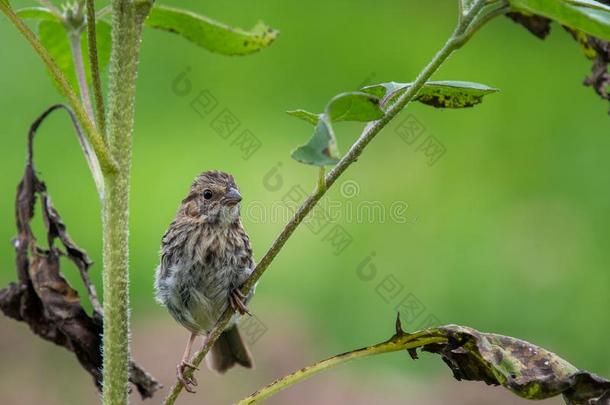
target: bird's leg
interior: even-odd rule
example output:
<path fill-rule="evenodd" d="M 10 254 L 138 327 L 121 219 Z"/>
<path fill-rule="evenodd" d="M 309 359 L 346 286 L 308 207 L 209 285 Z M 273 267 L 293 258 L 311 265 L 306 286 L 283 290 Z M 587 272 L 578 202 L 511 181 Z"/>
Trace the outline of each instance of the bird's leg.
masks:
<path fill-rule="evenodd" d="M 236 311 L 243 315 L 247 313 L 248 315 L 252 316 L 247 307 L 244 303 L 245 298 L 246 298 L 239 288 L 235 287 L 236 288 L 232 288 L 229 294 L 229 302 L 234 311 Z"/>
<path fill-rule="evenodd" d="M 177 367 L 177 377 L 179 381 L 183 384 L 186 391 L 190 393 L 194 393 L 196 391 L 191 387 L 198 385 L 197 381 L 194 376 L 188 377 L 184 374 L 188 369 L 195 370 L 199 369 L 196 366 L 189 362 L 192 346 L 197 336 L 195 333 L 191 333 L 184 352 L 181 362 Z"/>

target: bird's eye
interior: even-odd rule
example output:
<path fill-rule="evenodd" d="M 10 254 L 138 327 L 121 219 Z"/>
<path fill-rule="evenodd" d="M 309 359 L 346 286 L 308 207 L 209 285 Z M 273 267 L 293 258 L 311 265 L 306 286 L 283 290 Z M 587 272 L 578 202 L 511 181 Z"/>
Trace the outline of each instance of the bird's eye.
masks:
<path fill-rule="evenodd" d="M 203 192 L 203 197 L 206 199 L 211 199 L 213 194 L 211 190 L 207 189 L 206 188 Z"/>

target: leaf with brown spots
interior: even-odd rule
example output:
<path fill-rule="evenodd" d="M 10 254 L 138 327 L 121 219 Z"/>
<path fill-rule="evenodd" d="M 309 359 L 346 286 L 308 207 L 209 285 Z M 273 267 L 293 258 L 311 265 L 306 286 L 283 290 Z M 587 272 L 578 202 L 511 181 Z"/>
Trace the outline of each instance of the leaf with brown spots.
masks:
<path fill-rule="evenodd" d="M 521 0 L 517 1 L 512 0 L 513 5 L 518 9 L 506 14 L 512 20 L 522 25 L 534 35 L 542 39 L 546 38 L 550 31 L 550 25 L 553 20 L 558 21 L 572 36 L 580 45 L 585 57 L 593 61 L 590 75 L 585 78 L 584 85 L 589 86 L 604 100 L 610 100 L 610 74 L 608 70 L 610 63 L 610 42 L 606 39 L 610 39 L 610 0 L 590 1 L 575 1 L 545 2 Z M 580 24 L 567 24 L 572 20 L 566 19 L 571 15 L 579 15 L 578 13 L 591 14 L 586 18 L 581 18 Z M 590 17 L 595 23 L 594 30 L 589 26 L 582 26 L 582 22 Z M 570 11 L 559 18 L 556 14 L 562 10 Z M 520 7 L 521 4 L 529 3 L 530 9 Z M 535 7 L 541 7 L 539 11 L 540 15 L 535 13 Z M 547 7 L 554 8 L 550 12 Z"/>
<path fill-rule="evenodd" d="M 146 26 L 177 34 L 197 45 L 213 52 L 225 55 L 245 55 L 257 52 L 271 45 L 279 35 L 278 31 L 260 21 L 250 30 L 245 30 L 226 25 L 190 11 L 166 6 L 156 5 L 150 11 L 148 18 L 143 22 Z"/>
<path fill-rule="evenodd" d="M 499 90 L 482 84 L 462 81 L 428 81 L 420 90 L 414 100 L 438 108 L 465 108 L 474 106 L 482 102 L 484 96 L 497 92 Z M 364 87 L 362 91 L 376 96 L 385 100 L 381 103 L 386 106 L 392 105 L 411 85 L 411 83 L 406 83 L 388 82 Z"/>
<path fill-rule="evenodd" d="M 610 404 L 610 381 L 577 368 L 556 354 L 545 349 L 520 339 L 491 333 L 483 333 L 469 327 L 450 325 L 429 330 L 434 336 L 443 335 L 447 338 L 447 343 L 437 343 L 423 346 L 421 350 L 439 354 L 452 371 L 454 376 L 458 380 L 482 381 L 490 385 L 502 385 L 518 396 L 529 399 L 544 399 L 563 394 L 567 404 L 580 405 Z"/>

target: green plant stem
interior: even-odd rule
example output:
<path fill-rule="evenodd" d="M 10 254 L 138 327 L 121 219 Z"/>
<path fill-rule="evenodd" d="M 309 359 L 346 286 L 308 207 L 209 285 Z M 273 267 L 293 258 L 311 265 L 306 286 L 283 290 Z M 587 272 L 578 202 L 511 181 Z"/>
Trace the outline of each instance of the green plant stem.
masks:
<path fill-rule="evenodd" d="M 427 81 L 432 76 L 454 51 L 460 48 L 465 42 L 461 38 L 486 3 L 486 0 L 476 0 L 467 14 L 460 18 L 458 25 L 449 39 L 417 77 L 409 88 L 386 112 L 382 118 L 368 125 L 350 149 L 330 172 L 326 175 L 324 187 L 322 193 L 319 186 L 312 192 L 285 226 L 242 287 L 242 293 L 247 294 L 267 269 L 295 230 L 307 215 L 327 191 L 347 168 L 356 161 L 366 147 L 379 132 L 412 100 Z M 196 353 L 191 362 L 197 367 L 225 328 L 233 314 L 233 310 L 229 306 L 206 337 L 203 348 Z M 180 381 L 176 381 L 163 403 L 165 405 L 173 405 L 184 387 Z M 190 377 L 192 373 L 191 369 L 185 374 Z"/>
<path fill-rule="evenodd" d="M 102 169 L 106 173 L 110 173 L 116 171 L 116 164 L 112 158 L 104 142 L 103 138 L 88 115 L 83 105 L 75 93 L 70 86 L 60 69 L 33 32 L 29 28 L 13 11 L 8 3 L 0 0 L 0 9 L 19 31 L 40 57 L 54 79 L 73 110 L 90 143 L 98 158 Z"/>
<path fill-rule="evenodd" d="M 81 34 L 79 29 L 68 33 L 75 71 L 79 87 L 82 102 L 90 120 L 93 120 L 93 113 L 89 94 L 84 66 L 83 56 L 81 51 L 80 38 Z M 104 183 L 103 174 L 97 157 L 86 138 L 79 133 L 78 139 L 93 177 L 100 199 L 103 199 L 104 193 Z"/>
<path fill-rule="evenodd" d="M 237 405 L 242 405 L 253 404 L 265 399 L 292 385 L 301 382 L 314 375 L 346 362 L 366 357 L 380 354 L 413 349 L 427 345 L 437 343 L 446 343 L 448 338 L 441 336 L 436 336 L 432 333 L 420 332 L 415 334 L 410 334 L 396 335 L 389 340 L 378 344 L 337 355 L 298 370 L 271 383 L 238 402 Z"/>
<path fill-rule="evenodd" d="M 98 57 L 97 50 L 96 25 L 96 20 L 94 0 L 86 0 L 87 24 L 87 29 L 89 56 L 89 61 L 91 70 L 93 90 L 95 105 L 96 122 L 101 133 L 105 135 L 106 131 L 105 116 L 105 111 L 101 80 Z"/>
<path fill-rule="evenodd" d="M 326 188 L 325 173 L 325 168 L 326 167 L 322 166 L 319 168 L 318 187 L 318 192 L 320 193 L 324 193 Z"/>
<path fill-rule="evenodd" d="M 128 403 L 128 371 L 130 355 L 129 346 L 129 269 L 128 264 L 129 252 L 128 248 L 129 240 L 129 194 L 132 134 L 134 117 L 135 89 L 140 44 L 141 20 L 133 2 L 128 0 L 113 0 L 112 43 L 109 78 L 109 102 L 107 136 L 108 147 L 118 166 L 118 171 L 105 175 L 106 193 L 103 204 L 103 216 L 104 298 L 103 302 L 104 318 L 103 353 L 103 404 L 108 405 L 120 405 Z"/>
<path fill-rule="evenodd" d="M 76 29 L 68 33 L 72 56 L 79 88 L 81 101 L 90 119 L 93 120 L 94 118 L 93 110 L 89 93 L 82 52 L 80 39 L 82 30 Z"/>

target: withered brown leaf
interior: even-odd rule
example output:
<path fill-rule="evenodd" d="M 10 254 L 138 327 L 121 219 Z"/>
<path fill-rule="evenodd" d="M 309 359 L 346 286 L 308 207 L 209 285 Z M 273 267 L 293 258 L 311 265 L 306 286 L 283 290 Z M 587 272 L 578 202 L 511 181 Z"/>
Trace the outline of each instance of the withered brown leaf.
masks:
<path fill-rule="evenodd" d="M 33 156 L 33 142 L 37 129 L 47 116 L 55 110 L 63 108 L 68 112 L 77 131 L 81 131 L 75 117 L 68 107 L 58 104 L 46 110 L 31 126 L 27 141 L 27 158 L 24 174 L 18 186 L 15 208 L 17 235 L 13 242 L 16 252 L 16 262 L 18 281 L 0 291 L 0 309 L 7 316 L 16 320 L 26 322 L 34 333 L 43 338 L 74 352 L 82 367 L 90 373 L 99 390 L 102 385 L 102 354 L 103 314 L 93 285 L 87 272 L 93 263 L 85 252 L 72 241 L 58 212 L 53 206 L 44 182 L 36 175 Z M 90 317 L 82 307 L 79 295 L 63 276 L 60 270 L 60 256 L 66 256 L 78 267 L 94 311 Z M 130 379 L 143 398 L 150 398 L 161 386 L 159 382 L 132 361 L 130 365 Z M 30 226 L 38 198 L 41 204 L 41 211 L 45 226 L 48 249 L 43 249 L 38 244 Z M 58 240 L 60 247 L 55 246 Z"/>
<path fill-rule="evenodd" d="M 498 334 L 481 332 L 472 328 L 458 325 L 448 325 L 427 330 L 430 335 L 446 337 L 446 342 L 424 345 L 421 349 L 428 352 L 437 353 L 453 372 L 453 376 L 458 380 L 482 381 L 490 385 L 502 385 L 517 395 L 529 399 L 544 399 L 562 394 L 568 405 L 610 405 L 610 381 L 584 370 L 577 368 L 553 352 L 523 340 Z"/>

